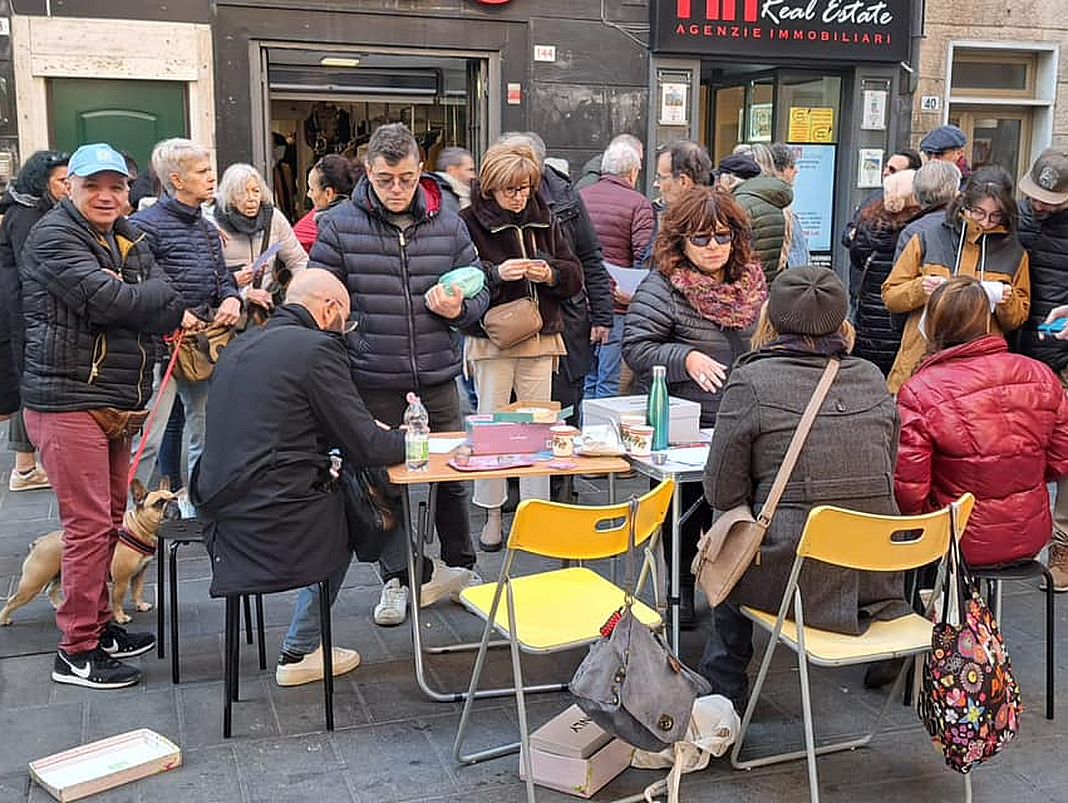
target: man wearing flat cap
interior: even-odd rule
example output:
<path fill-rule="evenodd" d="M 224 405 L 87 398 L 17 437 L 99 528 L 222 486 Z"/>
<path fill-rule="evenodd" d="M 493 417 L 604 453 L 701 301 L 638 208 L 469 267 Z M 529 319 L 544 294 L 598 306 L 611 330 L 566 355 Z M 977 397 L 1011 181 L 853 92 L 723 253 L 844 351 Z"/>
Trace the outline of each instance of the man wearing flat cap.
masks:
<path fill-rule="evenodd" d="M 1031 277 L 1031 303 L 1029 319 L 1020 331 L 1020 347 L 1024 354 L 1048 364 L 1068 387 L 1068 342 L 1055 338 L 1039 338 L 1037 326 L 1061 311 L 1068 313 L 1068 147 L 1052 147 L 1042 152 L 1018 185 L 1023 198 L 1019 206 L 1019 240 L 1029 254 Z M 1068 591 L 1068 477 L 1058 480 L 1054 514 L 1055 528 L 1049 554 L 1049 566 L 1056 592 Z"/>
<path fill-rule="evenodd" d="M 967 139 L 963 131 L 955 125 L 947 124 L 934 129 L 924 136 L 920 143 L 920 149 L 927 161 L 945 161 L 956 165 L 961 171 L 962 176 L 961 183 L 962 188 L 971 173 L 965 157 L 965 147 Z"/>

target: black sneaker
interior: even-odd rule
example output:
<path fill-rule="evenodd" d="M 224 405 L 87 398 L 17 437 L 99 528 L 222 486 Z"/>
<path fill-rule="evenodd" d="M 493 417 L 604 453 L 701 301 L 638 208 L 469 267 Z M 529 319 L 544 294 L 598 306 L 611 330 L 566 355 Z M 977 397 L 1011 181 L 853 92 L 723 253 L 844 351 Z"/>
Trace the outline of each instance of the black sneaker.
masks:
<path fill-rule="evenodd" d="M 78 654 L 68 654 L 62 650 L 58 651 L 54 661 L 52 678 L 55 682 L 97 689 L 115 689 L 136 685 L 141 679 L 141 670 L 116 660 L 98 647 L 96 650 Z"/>
<path fill-rule="evenodd" d="M 100 637 L 99 647 L 113 658 L 125 658 L 137 656 L 150 651 L 156 646 L 156 639 L 152 634 L 136 632 L 132 633 L 128 632 L 122 627 L 112 622 L 107 625 Z"/>

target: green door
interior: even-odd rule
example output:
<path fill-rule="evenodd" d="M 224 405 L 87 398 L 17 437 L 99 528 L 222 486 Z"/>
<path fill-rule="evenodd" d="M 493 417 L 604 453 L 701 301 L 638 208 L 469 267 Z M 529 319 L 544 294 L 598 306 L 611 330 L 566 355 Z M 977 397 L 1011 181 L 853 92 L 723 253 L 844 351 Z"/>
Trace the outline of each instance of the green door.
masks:
<path fill-rule="evenodd" d="M 70 152 L 84 143 L 107 142 L 117 149 L 133 156 L 142 171 L 147 170 L 152 149 L 157 142 L 170 137 L 188 136 L 186 85 L 180 82 L 113 80 L 53 79 L 50 83 L 50 104 L 53 147 Z"/>

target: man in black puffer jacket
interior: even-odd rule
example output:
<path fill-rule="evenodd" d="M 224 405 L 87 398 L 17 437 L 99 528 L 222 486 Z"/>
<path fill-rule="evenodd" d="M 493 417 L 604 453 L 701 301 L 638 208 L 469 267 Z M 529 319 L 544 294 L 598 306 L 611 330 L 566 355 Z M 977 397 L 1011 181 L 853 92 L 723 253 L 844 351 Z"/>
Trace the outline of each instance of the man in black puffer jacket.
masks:
<path fill-rule="evenodd" d="M 1019 331 L 1019 345 L 1022 352 L 1049 365 L 1068 386 L 1068 341 L 1051 337 L 1039 338 L 1037 328 L 1055 308 L 1068 304 L 1068 148 L 1049 148 L 1038 157 L 1028 174 L 1021 179 L 1019 187 L 1024 198 L 1019 207 L 1020 215 L 1018 232 L 1019 240 L 1029 254 L 1031 278 L 1031 302 L 1029 319 Z M 1055 532 L 1049 555 L 1049 566 L 1056 592 L 1068 591 L 1068 477 L 1058 480 L 1054 514 Z"/>
<path fill-rule="evenodd" d="M 418 145 L 408 128 L 398 123 L 378 127 L 368 144 L 367 174 L 354 189 L 352 201 L 340 204 L 319 218 L 319 236 L 311 251 L 309 267 L 328 270 L 344 283 L 351 294 L 351 308 L 357 327 L 351 335 L 354 378 L 370 413 L 389 426 L 402 425 L 408 391 L 418 394 L 427 410 L 432 432 L 463 430 L 456 376 L 461 372 L 461 348 L 453 330 L 478 325 L 490 299 L 486 287 L 470 300 L 439 285 L 438 278 L 454 268 L 478 264 L 478 257 L 466 227 L 458 215 L 444 208 L 439 183 L 421 174 Z M 421 603 L 427 605 L 474 582 L 475 554 L 470 541 L 467 488 L 461 483 L 441 483 L 435 520 L 444 563 L 437 563 L 422 579 Z M 385 585 L 373 618 L 381 626 L 401 625 L 407 613 L 408 581 L 403 540 L 384 552 L 380 565 Z"/>
<path fill-rule="evenodd" d="M 151 635 L 127 633 L 112 623 L 107 581 L 126 501 L 131 438 L 120 428 L 105 435 L 104 424 L 143 407 L 152 390 L 151 337 L 176 329 L 183 315 L 182 300 L 157 267 L 145 241 L 120 214 L 127 201 L 127 170 L 123 156 L 105 144 L 84 145 L 69 159 L 70 195 L 37 224 L 27 240 L 21 272 L 26 329 L 24 370 L 21 389 L 27 428 L 40 453 L 55 491 L 65 532 L 62 566 L 63 600 L 56 617 L 63 635 L 54 664 L 53 681 L 95 688 L 115 688 L 138 683 L 141 671 L 115 659 L 149 652 L 156 642 Z"/>

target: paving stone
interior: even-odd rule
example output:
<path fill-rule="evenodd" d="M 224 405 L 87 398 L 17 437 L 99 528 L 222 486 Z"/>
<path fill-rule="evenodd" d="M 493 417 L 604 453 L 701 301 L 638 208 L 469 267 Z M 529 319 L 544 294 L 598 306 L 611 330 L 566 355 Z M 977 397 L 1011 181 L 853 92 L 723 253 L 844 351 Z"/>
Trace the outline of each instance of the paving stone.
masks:
<path fill-rule="evenodd" d="M 223 685 L 221 680 L 215 683 L 181 684 L 178 688 L 178 701 L 181 717 L 181 745 L 192 749 L 225 743 L 222 734 L 223 700 Z M 279 728 L 269 699 L 258 678 L 242 681 L 240 701 L 233 704 L 233 735 L 239 739 L 252 739 L 279 735 Z"/>
<path fill-rule="evenodd" d="M 23 767 L 23 770 L 0 775 L 0 800 L 9 801 L 22 801 L 26 799 L 29 793 L 29 787 L 32 782 L 27 770 Z"/>
<path fill-rule="evenodd" d="M 336 732 L 329 737 L 333 741 L 337 754 L 344 763 L 357 791 L 357 799 L 363 803 L 372 803 L 410 799 L 424 799 L 458 791 L 452 775 L 438 756 L 429 740 L 426 724 L 418 720 Z"/>
<path fill-rule="evenodd" d="M 130 705 L 118 703 L 115 698 L 104 696 L 98 691 L 89 691 L 94 697 L 88 701 L 88 724 L 85 737 L 88 742 L 145 727 L 149 728 L 174 741 L 179 743 L 180 733 L 176 693 L 172 688 L 164 690 L 146 692 Z"/>
<path fill-rule="evenodd" d="M 326 736 L 290 737 L 284 741 L 266 740 L 238 740 L 232 745 L 242 785 L 247 791 L 245 799 L 253 803 L 271 803 L 314 790 L 315 799 L 339 803 L 354 800 L 346 780 L 343 776 L 344 764 L 339 760 Z"/>
<path fill-rule="evenodd" d="M 0 775 L 25 769 L 28 762 L 81 744 L 84 740 L 84 727 L 83 718 L 85 706 L 81 703 L 53 703 L 46 706 L 38 706 L 0 709 L 0 731 L 3 741 L 3 748 L 0 752 Z"/>
<path fill-rule="evenodd" d="M 325 730 L 325 718 L 323 684 L 319 682 L 293 687 L 280 687 L 268 677 L 264 682 L 277 716 L 281 732 L 284 736 L 314 733 Z M 344 728 L 371 724 L 369 709 L 354 684 L 354 672 L 335 678 L 333 704 L 336 728 Z"/>
<path fill-rule="evenodd" d="M 218 747 L 191 750 L 183 747 L 183 765 L 175 770 L 138 781 L 137 786 L 145 801 L 237 801 L 242 800 L 237 761 L 231 744 Z"/>

